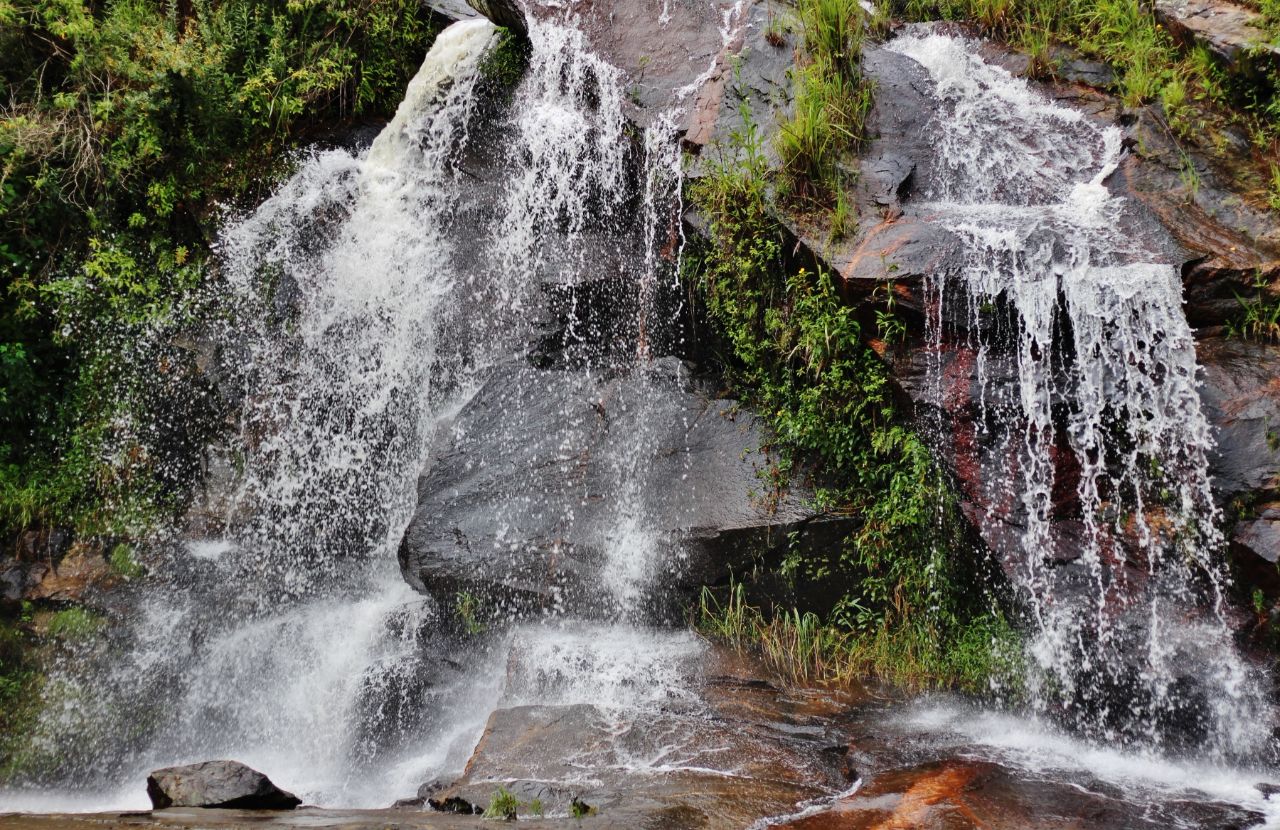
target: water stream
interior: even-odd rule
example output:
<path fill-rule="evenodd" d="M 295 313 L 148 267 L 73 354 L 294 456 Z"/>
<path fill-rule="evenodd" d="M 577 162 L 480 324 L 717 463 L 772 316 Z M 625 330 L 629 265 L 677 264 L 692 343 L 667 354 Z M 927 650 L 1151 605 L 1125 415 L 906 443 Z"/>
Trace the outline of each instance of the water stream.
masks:
<path fill-rule="evenodd" d="M 1272 750 L 1275 717 L 1264 675 L 1235 649 L 1222 605 L 1227 579 L 1207 460 L 1213 437 L 1200 405 L 1194 339 L 1183 314 L 1180 270 L 1133 205 L 1106 186 L 1123 154 L 1120 128 L 1098 126 L 1081 112 L 1051 101 L 1023 80 L 980 58 L 977 44 L 948 35 L 911 33 L 893 40 L 888 47 L 921 63 L 933 84 L 938 108 L 930 127 L 938 149 L 936 166 L 910 210 L 950 230 L 961 247 L 959 268 L 930 276 L 930 338 L 938 354 L 944 337 L 959 339 L 976 353 L 977 395 L 983 406 L 978 426 L 1004 444 L 982 474 L 989 506 L 1021 502 L 1021 558 L 1012 571 L 1033 626 L 1028 683 L 1034 704 L 1098 738 L 1144 746 L 1190 743 L 1216 757 L 1254 759 Z M 1079 532 L 1065 539 L 1055 534 L 1054 488 L 1066 453 L 1074 460 Z M 994 364 L 1011 363 L 1012 381 L 999 386 L 989 380 Z M 945 319 L 943 309 L 959 306 L 956 319 Z M 1001 421 L 1019 426 L 1000 435 Z"/>

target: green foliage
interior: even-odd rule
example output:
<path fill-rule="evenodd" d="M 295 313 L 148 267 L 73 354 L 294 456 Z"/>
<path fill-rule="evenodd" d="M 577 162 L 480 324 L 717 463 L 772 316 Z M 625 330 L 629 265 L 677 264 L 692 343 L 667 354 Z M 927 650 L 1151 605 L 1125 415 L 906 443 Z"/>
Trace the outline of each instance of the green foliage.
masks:
<path fill-rule="evenodd" d="M 109 564 L 113 573 L 127 580 L 137 579 L 145 575 L 145 568 L 136 560 L 132 547 L 125 543 L 120 543 L 113 548 L 109 557 Z"/>
<path fill-rule="evenodd" d="M 795 98 L 791 117 L 781 127 L 776 142 L 786 188 L 803 203 L 820 208 L 835 204 L 839 210 L 831 233 L 839 237 L 847 233 L 847 209 L 841 201 L 849 175 L 840 168 L 840 160 L 862 140 L 865 119 L 872 102 L 871 84 L 862 77 L 859 64 L 862 42 L 866 28 L 865 13 L 857 0 L 801 0 L 796 11 L 804 34 L 805 55 L 794 72 Z"/>
<path fill-rule="evenodd" d="M 575 819 L 581 819 L 597 813 L 598 811 L 596 807 L 590 805 L 583 801 L 578 797 L 574 797 L 571 802 L 569 812 L 571 817 Z"/>
<path fill-rule="evenodd" d="M 486 627 L 479 617 L 482 605 L 481 599 L 468 591 L 460 591 L 455 594 L 455 612 L 464 632 L 472 637 L 484 632 Z"/>
<path fill-rule="evenodd" d="M 47 632 L 50 637 L 67 642 L 77 642 L 89 639 L 100 631 L 104 622 L 101 616 L 81 606 L 75 606 L 54 612 L 47 622 Z"/>
<path fill-rule="evenodd" d="M 829 276 L 789 264 L 784 255 L 781 229 L 769 211 L 767 173 L 754 128 L 749 122 L 732 138 L 735 162 L 715 164 L 691 189 L 691 198 L 710 222 L 708 248 L 688 258 L 689 277 L 722 344 L 723 357 L 735 386 L 753 401 L 776 435 L 777 467 L 772 476 L 779 487 L 801 465 L 817 471 L 819 503 L 862 518 L 860 529 L 827 555 L 784 563 L 784 571 L 813 583 L 838 582 L 852 586 L 825 625 L 816 617 L 792 613 L 776 617 L 777 629 L 741 619 L 745 606 L 731 604 L 724 626 L 770 632 L 764 648 L 799 657 L 777 663 L 811 667 L 796 672 L 808 677 L 833 649 L 847 655 L 888 643 L 911 647 L 910 666 L 948 673 L 959 669 L 944 656 L 976 625 L 991 620 L 991 602 L 960 545 L 963 535 L 950 490 L 921 439 L 905 426 L 896 413 L 886 367 L 866 344 L 856 310 L 840 301 Z M 855 662 L 901 677 L 887 658 Z"/>
<path fill-rule="evenodd" d="M 498 90 L 513 90 L 523 76 L 528 65 L 529 55 L 529 44 L 527 40 L 504 28 L 500 28 L 497 43 L 486 55 L 481 66 L 481 75 L 485 82 Z"/>
<path fill-rule="evenodd" d="M 128 369 L 121 350 L 157 324 L 174 324 L 190 313 L 189 296 L 202 281 L 218 201 L 259 194 L 281 170 L 282 151 L 307 123 L 392 110 L 433 35 L 431 17 L 416 0 L 197 0 L 177 4 L 148 0 L 0 0 L 0 70 L 6 89 L 6 105 L 0 112 L 0 270 L 8 288 L 0 297 L 0 522 L 7 531 L 33 524 L 77 525 L 82 531 L 122 523 L 121 515 L 142 516 L 158 490 L 145 451 L 122 432 L 140 402 L 120 389 Z"/>
<path fill-rule="evenodd" d="M 515 821 L 520 803 L 510 791 L 500 786 L 493 796 L 488 806 L 483 813 L 483 818 Z"/>
<path fill-rule="evenodd" d="M 1252 297 L 1246 297 L 1239 294 L 1235 295 L 1239 310 L 1237 316 L 1227 321 L 1225 327 L 1228 336 L 1265 342 L 1280 341 L 1280 297 L 1273 292 L 1269 283 L 1263 274 L 1257 273 L 1253 285 L 1254 293 Z"/>
<path fill-rule="evenodd" d="M 1257 0 L 1254 4 L 1262 16 L 1262 25 L 1271 38 L 1270 43 L 1274 45 L 1280 45 L 1280 0 Z"/>

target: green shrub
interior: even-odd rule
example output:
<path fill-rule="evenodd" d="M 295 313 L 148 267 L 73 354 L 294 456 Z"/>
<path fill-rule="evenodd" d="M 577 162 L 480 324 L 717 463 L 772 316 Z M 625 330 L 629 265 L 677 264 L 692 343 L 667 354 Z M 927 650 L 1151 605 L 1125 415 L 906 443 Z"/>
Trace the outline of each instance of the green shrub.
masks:
<path fill-rule="evenodd" d="M 690 197 L 709 221 L 709 243 L 687 259 L 687 276 L 720 343 L 721 357 L 738 393 L 751 400 L 773 430 L 775 463 L 770 482 L 780 488 L 799 467 L 815 470 L 819 504 L 860 518 L 860 527 L 839 547 L 808 559 L 789 558 L 781 570 L 793 578 L 812 585 L 837 583 L 849 589 L 827 619 L 782 609 L 770 620 L 753 618 L 740 601 L 716 626 L 749 632 L 776 651 L 778 665 L 791 663 L 793 675 L 826 674 L 817 664 L 869 667 L 901 680 L 929 675 L 939 682 L 961 682 L 945 655 L 976 626 L 990 626 L 995 603 L 984 585 L 985 574 L 963 542 L 962 522 L 948 485 L 923 442 L 896 412 L 887 368 L 865 342 L 857 311 L 840 300 L 829 276 L 792 265 L 785 259 L 782 230 L 770 212 L 766 167 L 755 128 L 748 122 L 733 138 L 736 162 L 715 164 L 690 189 Z"/>
<path fill-rule="evenodd" d="M 0 297 L 0 524 L 9 531 L 33 524 L 69 524 L 85 531 L 147 520 L 157 494 L 171 490 L 145 449 L 123 426 L 137 420 L 145 400 L 126 388 L 136 367 L 126 352 L 156 326 L 178 327 L 191 312 L 190 296 L 204 280 L 218 202 L 259 196 L 284 169 L 282 152 L 307 124 L 393 110 L 434 34 L 434 20 L 417 0 L 203 0 L 176 4 L 151 0 L 0 0 L 0 72 L 6 88 L 6 105 L 0 112 L 0 270 L 8 288 Z"/>
<path fill-rule="evenodd" d="M 513 821 L 517 819 L 517 812 L 520 805 L 515 796 L 505 788 L 499 787 L 493 796 L 488 806 L 483 813 L 483 818 Z"/>

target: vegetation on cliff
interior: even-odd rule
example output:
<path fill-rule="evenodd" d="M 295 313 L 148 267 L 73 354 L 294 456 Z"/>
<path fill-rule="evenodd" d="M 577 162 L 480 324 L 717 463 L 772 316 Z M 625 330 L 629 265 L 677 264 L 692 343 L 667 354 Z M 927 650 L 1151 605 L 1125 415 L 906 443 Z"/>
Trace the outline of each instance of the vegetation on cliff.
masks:
<path fill-rule="evenodd" d="M 1070 52 L 1103 61 L 1113 70 L 1114 90 L 1127 107 L 1149 106 L 1181 146 L 1221 159 L 1239 145 L 1227 133 L 1247 136 L 1248 157 L 1228 160 L 1241 192 L 1258 206 L 1280 207 L 1280 75 L 1265 61 L 1252 73 L 1233 72 L 1202 47 L 1184 47 L 1159 25 L 1152 8 L 1127 0 L 1083 0 L 1047 5 L 1034 0 L 917 0 L 883 3 L 870 13 L 852 0 L 800 0 L 793 14 L 780 11 L 776 31 L 798 25 L 804 38 L 794 77 L 795 103 L 774 144 L 780 168 L 772 171 L 752 123 L 733 137 L 735 164 L 716 166 L 694 186 L 691 196 L 709 223 L 710 242 L 695 260 L 691 275 L 711 321 L 725 340 L 726 361 L 743 395 L 754 398 L 777 432 L 783 479 L 797 463 L 812 464 L 830 484 L 823 494 L 832 506 L 866 515 L 866 525 L 830 561 L 797 563 L 813 579 L 838 579 L 852 587 L 826 620 L 797 610 L 756 608 L 738 584 L 728 595 L 706 593 L 697 612 L 702 628 L 738 644 L 755 642 L 784 675 L 807 680 L 831 680 L 870 670 L 907 684 L 950 683 L 977 689 L 1009 666 L 1016 638 L 966 547 L 948 487 L 891 398 L 886 370 L 866 342 L 891 340 L 901 330 L 890 305 L 877 314 L 878 332 L 861 331 L 858 316 L 840 301 L 828 275 L 810 271 L 788 257 L 776 211 L 785 211 L 804 226 L 826 228 L 834 239 L 854 230 L 846 201 L 854 183 L 854 156 L 875 93 L 858 68 L 863 39 L 886 30 L 889 19 L 965 21 L 1029 54 L 1028 73 L 1051 78 Z M 1184 157 L 1187 188 L 1195 188 L 1195 167 Z"/>
<path fill-rule="evenodd" d="M 312 124 L 393 110 L 433 34 L 434 22 L 414 0 L 192 0 L 170 4 L 149 0 L 0 0 L 0 70 L 7 100 L 0 114 L 0 262 L 7 288 L 0 305 L 0 523 L 8 534 L 28 526 L 69 525 L 90 533 L 117 530 L 135 516 L 178 497 L 178 482 L 165 480 L 154 451 L 129 431 L 131 411 L 150 402 L 124 375 L 133 343 L 152 327 L 177 325 L 191 312 L 191 291 L 208 278 L 207 258 L 221 202 L 262 196 L 286 164 L 285 150 Z M 146 371 L 161 375 L 178 370 L 159 360 Z"/>
<path fill-rule="evenodd" d="M 956 684 L 979 689 L 1007 662 L 1012 633 L 976 559 L 966 550 L 965 535 L 946 481 L 923 442 L 895 406 L 887 369 L 868 344 L 855 310 L 839 299 L 829 274 L 806 269 L 786 256 L 783 231 L 773 212 L 775 197 L 806 210 L 840 210 L 840 157 L 857 145 L 868 98 L 856 66 L 862 12 L 854 0 L 807 0 L 800 9 L 808 31 L 845 33 L 805 39 L 810 52 L 793 121 L 781 126 L 777 149 L 783 165 L 776 176 L 770 169 L 760 135 L 750 120 L 732 137 L 734 162 L 714 163 L 689 194 L 709 224 L 709 243 L 688 258 L 688 276 L 721 343 L 720 351 L 732 381 L 766 418 L 777 437 L 776 487 L 802 466 L 814 468 L 821 483 L 817 496 L 827 507 L 861 516 L 861 528 L 826 557 L 788 560 L 781 569 L 796 585 L 834 583 L 850 587 L 825 619 L 797 611 L 766 613 L 749 605 L 739 585 L 726 598 L 705 594 L 698 613 L 701 628 L 739 643 L 759 641 L 785 675 L 828 681 L 871 670 L 908 685 Z M 861 98 L 845 113 L 825 108 L 820 101 L 852 91 Z M 810 73 L 838 72 L 836 93 L 808 78 Z"/>
<path fill-rule="evenodd" d="M 198 471 L 199 452 L 219 417 L 208 384 L 193 368 L 193 350 L 181 334 L 197 320 L 200 288 L 217 288 L 209 250 L 222 206 L 260 199 L 289 167 L 289 149 L 319 126 L 394 111 L 438 24 L 415 0 L 0 0 L 0 73 L 6 90 L 0 116 L 0 337 L 0 568 L 10 556 L 53 561 L 78 536 L 97 551 L 115 578 L 131 579 L 143 573 L 127 545 L 110 545 L 182 505 Z M 90 632 L 98 618 L 60 596 L 55 610 L 12 601 L 0 608 L 0 780 L 16 772 L 18 744 L 39 708 L 40 656 L 69 636 Z M 170 416 L 183 402 L 208 416 L 209 424 Z"/>

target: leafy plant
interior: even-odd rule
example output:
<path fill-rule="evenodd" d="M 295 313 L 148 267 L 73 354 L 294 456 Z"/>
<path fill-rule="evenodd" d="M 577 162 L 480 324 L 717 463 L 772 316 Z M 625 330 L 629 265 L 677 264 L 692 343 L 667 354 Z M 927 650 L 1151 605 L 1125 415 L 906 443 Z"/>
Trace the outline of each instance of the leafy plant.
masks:
<path fill-rule="evenodd" d="M 575 819 L 581 819 L 597 813 L 597 808 L 584 802 L 578 797 L 574 797 L 571 802 L 569 812 L 571 817 Z"/>
<path fill-rule="evenodd" d="M 1237 316 L 1227 321 L 1225 327 L 1227 334 L 1236 338 L 1263 341 L 1280 341 L 1280 296 L 1273 295 L 1268 281 L 1262 273 L 1258 271 L 1253 282 L 1254 296 L 1245 297 L 1236 292 L 1235 296 L 1239 309 Z"/>
<path fill-rule="evenodd" d="M 481 600 L 471 592 L 461 591 L 455 594 L 455 611 L 465 633 L 471 636 L 479 635 L 485 631 L 486 627 L 480 620 Z"/>
<path fill-rule="evenodd" d="M 435 31 L 431 14 L 412 0 L 234 0 L 172 4 L 151 0 L 0 0 L 0 70 L 7 93 L 0 115 L 0 268 L 8 288 L 0 300 L 0 522 L 8 530 L 59 523 L 88 533 L 169 507 L 153 503 L 158 494 L 182 502 L 141 442 L 129 447 L 121 425 L 134 421 L 145 401 L 129 395 L 130 350 L 149 331 L 182 323 L 194 288 L 202 284 L 219 202 L 261 194 L 286 167 L 284 151 L 305 124 L 393 110 Z"/>
<path fill-rule="evenodd" d="M 145 575 L 145 568 L 135 559 L 132 547 L 125 543 L 120 543 L 113 548 L 109 557 L 109 564 L 112 572 L 128 580 L 136 579 Z"/>
<path fill-rule="evenodd" d="M 489 804 L 485 810 L 482 817 L 488 819 L 496 819 L 510 821 L 515 821 L 517 817 L 517 812 L 520 805 L 517 799 L 510 791 L 500 786 L 491 799 Z"/>

